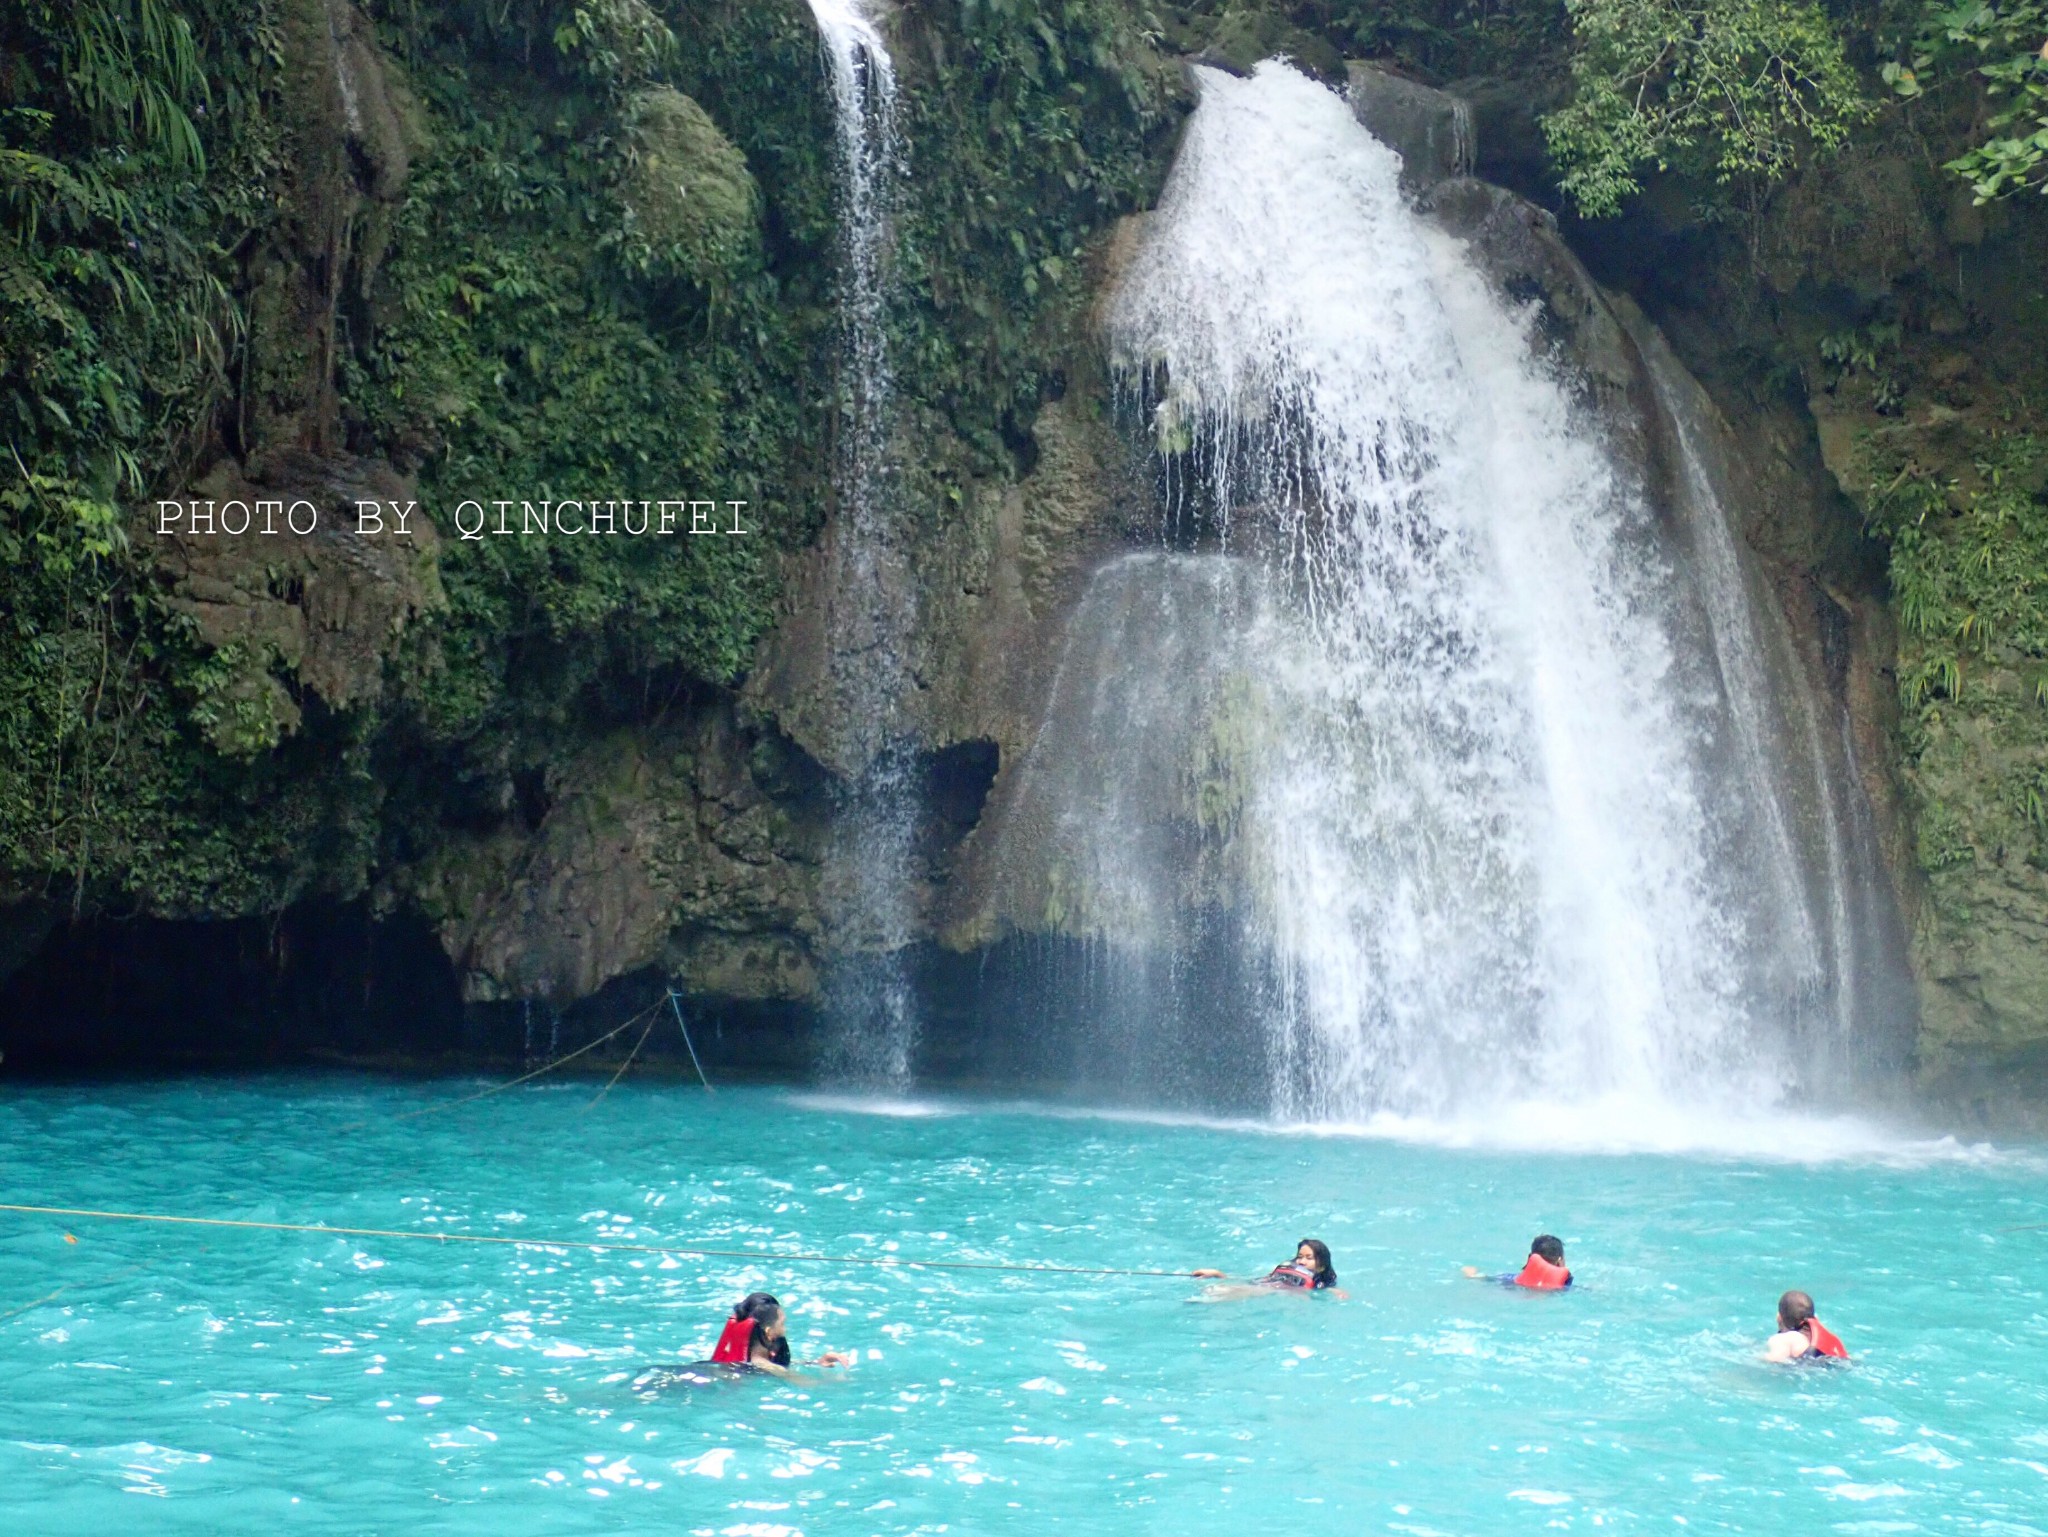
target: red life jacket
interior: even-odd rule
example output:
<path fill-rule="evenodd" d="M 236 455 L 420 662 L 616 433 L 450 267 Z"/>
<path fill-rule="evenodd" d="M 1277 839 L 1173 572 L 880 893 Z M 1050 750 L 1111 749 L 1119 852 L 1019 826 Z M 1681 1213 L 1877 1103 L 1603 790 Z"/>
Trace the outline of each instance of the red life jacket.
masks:
<path fill-rule="evenodd" d="M 1848 1360 L 1849 1354 L 1841 1340 L 1816 1319 L 1809 1319 L 1802 1326 L 1813 1348 L 1813 1353 L 1825 1357 Z"/>
<path fill-rule="evenodd" d="M 712 1363 L 746 1364 L 750 1359 L 754 1325 L 752 1318 L 734 1318 L 727 1321 L 711 1356 Z"/>
<path fill-rule="evenodd" d="M 1512 1285 L 1533 1289 L 1562 1289 L 1572 1281 L 1571 1272 L 1566 1267 L 1553 1264 L 1539 1255 L 1531 1253 L 1521 1271 L 1515 1276 Z"/>
<path fill-rule="evenodd" d="M 1266 1279 L 1266 1284 L 1292 1289 L 1315 1289 L 1318 1279 L 1315 1273 L 1296 1263 L 1291 1262 L 1274 1268 Z"/>

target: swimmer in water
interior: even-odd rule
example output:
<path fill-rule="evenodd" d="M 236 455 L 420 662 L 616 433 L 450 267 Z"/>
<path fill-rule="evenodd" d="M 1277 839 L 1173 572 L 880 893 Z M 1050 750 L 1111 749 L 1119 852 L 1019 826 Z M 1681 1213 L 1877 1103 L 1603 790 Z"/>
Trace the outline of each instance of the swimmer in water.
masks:
<path fill-rule="evenodd" d="M 729 1362 L 780 1375 L 791 1375 L 791 1352 L 786 1333 L 786 1313 L 777 1299 L 767 1293 L 753 1293 L 736 1306 L 712 1358 L 714 1362 Z M 819 1357 L 800 1364 L 836 1367 L 852 1365 L 853 1356 L 828 1350 Z"/>
<path fill-rule="evenodd" d="M 1572 1273 L 1565 1265 L 1565 1256 L 1562 1241 L 1553 1235 L 1541 1234 L 1531 1241 L 1528 1258 L 1520 1271 L 1487 1276 L 1473 1266 L 1463 1266 L 1463 1274 L 1469 1278 L 1486 1279 L 1505 1285 L 1537 1290 L 1563 1290 L 1573 1285 Z"/>
<path fill-rule="evenodd" d="M 786 1333 L 786 1315 L 778 1299 L 767 1293 L 752 1293 L 734 1306 L 709 1360 L 685 1365 L 650 1366 L 633 1381 L 635 1390 L 648 1393 L 678 1383 L 701 1385 L 726 1376 L 759 1372 L 794 1378 L 791 1352 Z M 830 1367 L 851 1366 L 855 1358 L 852 1354 L 827 1351 L 814 1360 L 798 1364 Z"/>
<path fill-rule="evenodd" d="M 1337 1285 L 1338 1280 L 1327 1245 L 1319 1239 L 1305 1238 L 1298 1243 L 1295 1258 L 1277 1266 L 1262 1279 L 1232 1287 L 1213 1289 L 1211 1295 L 1218 1300 L 1259 1295 L 1269 1291 L 1289 1291 L 1305 1293 L 1327 1290 L 1340 1299 L 1348 1297 Z M 1202 1269 L 1190 1273 L 1194 1279 L 1226 1280 L 1226 1272 L 1214 1269 Z"/>
<path fill-rule="evenodd" d="M 1805 1361 L 1848 1360 L 1849 1354 L 1840 1339 L 1817 1320 L 1812 1297 L 1803 1291 L 1789 1290 L 1782 1295 L 1778 1304 L 1777 1319 L 1778 1329 L 1767 1342 L 1764 1355 L 1766 1361 L 1779 1364 Z"/>

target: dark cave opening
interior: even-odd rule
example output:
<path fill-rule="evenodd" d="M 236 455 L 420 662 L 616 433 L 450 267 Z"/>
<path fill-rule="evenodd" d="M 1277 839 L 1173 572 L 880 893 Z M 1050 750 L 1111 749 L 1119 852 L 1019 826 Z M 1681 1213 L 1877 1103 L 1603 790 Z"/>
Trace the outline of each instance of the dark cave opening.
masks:
<path fill-rule="evenodd" d="M 420 919 L 376 919 L 360 904 L 306 903 L 276 916 L 220 921 L 93 917 L 53 927 L 38 950 L 0 984 L 0 1048 L 9 1072 L 149 1071 L 187 1066 L 277 1066 L 355 1054 L 433 1056 L 471 1044 L 457 977 L 430 928 Z"/>

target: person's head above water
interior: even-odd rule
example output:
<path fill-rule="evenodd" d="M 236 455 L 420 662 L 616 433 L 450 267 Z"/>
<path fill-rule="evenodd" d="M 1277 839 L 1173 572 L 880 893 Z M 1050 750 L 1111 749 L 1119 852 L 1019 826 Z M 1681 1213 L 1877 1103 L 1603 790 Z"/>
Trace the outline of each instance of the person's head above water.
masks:
<path fill-rule="evenodd" d="M 1562 1290 L 1572 1285 L 1573 1277 L 1566 1265 L 1563 1243 L 1555 1235 L 1540 1234 L 1531 1241 L 1528 1257 L 1519 1273 L 1506 1279 L 1513 1285 L 1531 1290 Z"/>
<path fill-rule="evenodd" d="M 772 1294 L 757 1292 L 748 1295 L 732 1307 L 732 1321 L 749 1325 L 745 1349 L 738 1359 L 749 1360 L 758 1350 L 780 1365 L 787 1365 L 790 1353 L 786 1337 L 786 1321 L 783 1307 Z"/>
<path fill-rule="evenodd" d="M 1329 1248 L 1323 1241 L 1313 1238 L 1304 1238 L 1298 1241 L 1295 1263 L 1308 1269 L 1315 1275 L 1318 1287 L 1334 1287 L 1337 1283 L 1337 1275 L 1334 1269 Z"/>
<path fill-rule="evenodd" d="M 1802 1290 L 1788 1290 L 1779 1298 L 1777 1310 L 1778 1332 L 1766 1347 L 1766 1359 L 1779 1362 L 1808 1359 L 1849 1360 L 1849 1352 L 1842 1340 L 1818 1320 L 1812 1296 Z"/>
<path fill-rule="evenodd" d="M 1800 1290 L 1790 1290 L 1783 1293 L 1778 1303 L 1778 1320 L 1780 1330 L 1787 1333 L 1801 1331 L 1816 1317 L 1815 1305 L 1810 1295 Z"/>

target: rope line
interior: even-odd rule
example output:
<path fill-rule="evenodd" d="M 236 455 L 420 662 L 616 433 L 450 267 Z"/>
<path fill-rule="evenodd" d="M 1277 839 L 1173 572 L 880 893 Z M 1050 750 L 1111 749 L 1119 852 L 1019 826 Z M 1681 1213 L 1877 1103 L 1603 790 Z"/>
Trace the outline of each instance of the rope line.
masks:
<path fill-rule="evenodd" d="M 143 1262 L 111 1274 L 68 1283 L 35 1300 L 0 1313 L 0 1321 L 5 1321 L 42 1306 L 75 1289 L 107 1284 L 150 1268 L 151 1262 Z"/>
<path fill-rule="evenodd" d="M 818 1252 L 790 1252 L 536 1238 L 355 1227 L 0 1203 L 0 1212 L 220 1228 L 292 1232 L 535 1248 L 827 1264 L 875 1267 L 1044 1274 L 1189 1279 L 1190 1272 L 1149 1269 L 1132 1269 L 837 1255 Z"/>
<path fill-rule="evenodd" d="M 394 1113 L 387 1118 L 392 1121 L 403 1121 L 463 1106 L 519 1086 L 551 1071 L 611 1040 L 658 1010 L 661 1005 L 656 1003 L 583 1046 L 516 1078 L 451 1101 L 441 1102 L 410 1111 Z M 372 1123 L 358 1122 L 343 1130 Z"/>
<path fill-rule="evenodd" d="M 672 986 L 668 993 L 668 999 L 681 1032 L 694 1067 L 707 1092 L 714 1092 L 701 1065 L 688 1032 L 686 1023 L 682 1014 L 678 997 Z"/>
<path fill-rule="evenodd" d="M 658 1021 L 655 1011 L 658 1005 L 646 1011 L 650 1017 L 645 1028 L 632 1050 L 609 1080 L 584 1107 L 586 1113 L 597 1105 L 626 1073 L 651 1035 Z"/>

